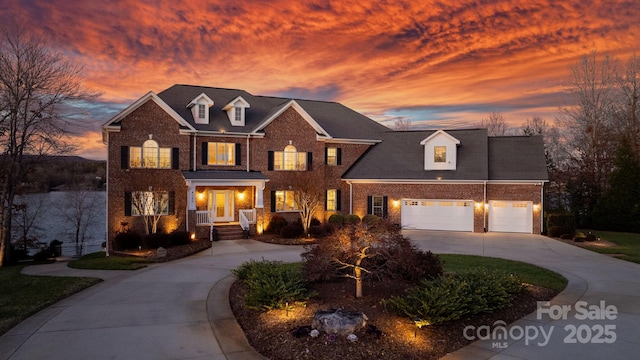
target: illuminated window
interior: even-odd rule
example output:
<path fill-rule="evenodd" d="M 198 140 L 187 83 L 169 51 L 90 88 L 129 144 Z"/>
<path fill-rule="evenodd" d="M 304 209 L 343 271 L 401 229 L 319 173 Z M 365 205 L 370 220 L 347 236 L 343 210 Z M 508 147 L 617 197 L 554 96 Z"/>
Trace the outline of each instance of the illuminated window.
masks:
<path fill-rule="evenodd" d="M 442 163 L 446 162 L 446 146 L 435 146 L 434 149 L 434 162 L 437 163 Z"/>
<path fill-rule="evenodd" d="M 168 192 L 137 191 L 131 193 L 131 216 L 150 215 L 168 215 L 169 211 L 169 196 Z"/>
<path fill-rule="evenodd" d="M 337 154 L 337 148 L 327 148 L 327 164 L 330 165 L 338 165 Z"/>
<path fill-rule="evenodd" d="M 155 168 L 168 169 L 172 167 L 171 161 L 172 159 L 172 148 L 163 148 L 159 147 L 157 142 L 153 140 L 148 140 L 144 142 L 142 147 L 129 147 L 129 168 Z"/>
<path fill-rule="evenodd" d="M 383 203 L 384 197 L 382 196 L 373 196 L 372 199 L 372 214 L 373 214 L 379 217 L 384 217 L 384 205 L 383 207 L 384 201 Z"/>
<path fill-rule="evenodd" d="M 207 152 L 207 165 L 236 165 L 235 155 L 236 143 L 219 143 L 209 142 Z"/>
<path fill-rule="evenodd" d="M 294 191 L 275 191 L 275 201 L 276 203 L 275 210 L 279 212 L 290 211 L 295 211 L 299 210 L 295 202 L 295 198 Z"/>
<path fill-rule="evenodd" d="M 274 165 L 273 170 L 299 171 L 303 171 L 307 170 L 307 152 L 298 152 L 295 146 L 291 145 L 287 145 L 283 151 L 278 151 L 274 152 Z"/>
<path fill-rule="evenodd" d="M 338 210 L 337 207 L 338 200 L 337 199 L 337 190 L 333 189 L 329 190 L 327 190 L 326 198 L 327 196 L 326 205 L 326 210 L 329 211 L 334 211 Z"/>

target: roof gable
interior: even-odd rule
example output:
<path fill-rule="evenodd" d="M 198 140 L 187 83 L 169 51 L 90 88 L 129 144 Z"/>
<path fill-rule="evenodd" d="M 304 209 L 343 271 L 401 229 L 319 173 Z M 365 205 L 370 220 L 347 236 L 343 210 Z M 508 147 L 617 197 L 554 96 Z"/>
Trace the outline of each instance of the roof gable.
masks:
<path fill-rule="evenodd" d="M 274 112 L 271 114 L 261 123 L 253 130 L 253 134 L 254 133 L 261 131 L 283 113 L 288 109 L 291 108 L 297 112 L 304 120 L 308 122 L 311 127 L 319 134 L 329 138 L 332 136 L 326 131 L 318 123 L 311 115 L 294 100 L 290 100 L 290 101 L 276 108 Z"/>
<path fill-rule="evenodd" d="M 153 101 L 177 122 L 190 130 L 195 130 L 192 126 L 171 107 L 160 98 L 154 92 L 150 91 L 142 97 L 117 114 L 105 123 L 102 125 L 103 129 L 119 127 L 118 123 L 148 101 Z"/>

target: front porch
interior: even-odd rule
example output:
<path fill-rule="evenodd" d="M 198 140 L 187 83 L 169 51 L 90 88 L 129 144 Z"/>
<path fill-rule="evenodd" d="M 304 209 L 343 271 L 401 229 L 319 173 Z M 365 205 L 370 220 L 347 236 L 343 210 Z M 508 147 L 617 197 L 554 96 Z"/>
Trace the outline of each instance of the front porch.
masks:
<path fill-rule="evenodd" d="M 235 227 L 242 232 L 247 231 L 252 234 L 262 231 L 260 222 L 263 206 L 263 191 L 267 180 L 261 173 L 238 171 L 201 171 L 197 172 L 184 172 L 186 182 L 189 188 L 189 197 L 187 213 L 187 224 L 189 230 L 195 232 L 197 237 L 212 239 L 212 230 L 224 226 L 226 230 Z"/>

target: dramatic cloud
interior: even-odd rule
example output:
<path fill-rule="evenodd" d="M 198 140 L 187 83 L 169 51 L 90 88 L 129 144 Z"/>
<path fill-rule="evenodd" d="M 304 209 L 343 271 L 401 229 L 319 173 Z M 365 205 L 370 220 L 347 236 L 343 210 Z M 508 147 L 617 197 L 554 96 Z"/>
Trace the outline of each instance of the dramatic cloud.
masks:
<path fill-rule="evenodd" d="M 445 1 L 362 1 L 355 4 L 340 1 L 242 0 L 231 1 L 153 0 L 144 2 L 129 0 L 80 1 L 44 0 L 0 0 L 0 7 L 7 9 L 48 39 L 51 44 L 85 66 L 87 86 L 103 93 L 103 102 L 114 110 L 119 110 L 150 90 L 158 92 L 175 83 L 181 83 L 245 89 L 252 93 L 338 101 L 384 123 L 401 116 L 423 127 L 447 127 L 472 126 L 492 111 L 502 111 L 512 127 L 519 126 L 526 118 L 538 115 L 553 120 L 559 106 L 570 100 L 565 95 L 569 75 L 568 67 L 581 56 L 594 50 L 611 53 L 622 58 L 640 50 L 640 8 L 635 1 L 534 0 L 530 1 L 471 0 Z M 97 113 L 95 121 L 107 121 L 107 112 L 101 119 Z"/>

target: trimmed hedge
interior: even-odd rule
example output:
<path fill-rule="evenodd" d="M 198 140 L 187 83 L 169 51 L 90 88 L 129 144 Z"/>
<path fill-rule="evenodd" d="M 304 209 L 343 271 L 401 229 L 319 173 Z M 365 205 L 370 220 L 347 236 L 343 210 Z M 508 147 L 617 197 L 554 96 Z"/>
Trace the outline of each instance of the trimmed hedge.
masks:
<path fill-rule="evenodd" d="M 576 228 L 575 219 L 573 215 L 569 213 L 549 213 L 546 217 L 547 234 L 551 237 L 559 237 L 562 235 L 567 234 L 573 237 L 576 233 Z"/>
<path fill-rule="evenodd" d="M 306 282 L 302 276 L 300 263 L 286 264 L 279 261 L 271 261 L 267 260 L 257 261 L 251 260 L 244 263 L 232 271 L 235 276 L 247 286 L 247 293 L 245 297 L 245 304 L 249 309 L 268 310 L 286 307 L 287 302 L 290 304 L 296 302 L 304 301 L 315 295 L 308 291 Z"/>
<path fill-rule="evenodd" d="M 381 302 L 391 310 L 412 319 L 420 319 L 431 324 L 438 324 L 451 321 L 468 318 L 474 315 L 494 312 L 509 305 L 515 296 L 523 290 L 522 282 L 517 278 L 507 273 L 493 270 L 478 269 L 443 276 L 434 280 L 424 281 L 418 286 L 409 290 L 406 296 L 389 298 Z"/>

